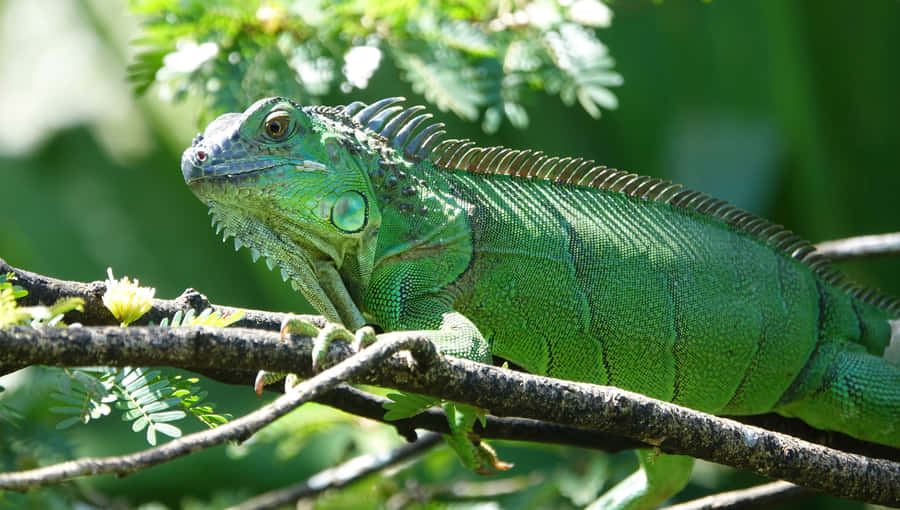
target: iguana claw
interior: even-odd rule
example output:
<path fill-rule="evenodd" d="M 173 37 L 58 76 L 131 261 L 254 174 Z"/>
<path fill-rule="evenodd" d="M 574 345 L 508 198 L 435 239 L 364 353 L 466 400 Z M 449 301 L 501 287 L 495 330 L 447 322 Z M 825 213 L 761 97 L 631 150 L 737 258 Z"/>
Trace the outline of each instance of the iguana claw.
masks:
<path fill-rule="evenodd" d="M 319 335 L 319 329 L 312 323 L 289 314 L 283 320 L 280 327 L 280 338 L 282 342 L 286 341 L 286 335 L 293 334 L 308 336 L 315 338 Z M 263 370 L 258 372 L 254 382 L 254 389 L 257 395 L 260 397 L 265 386 L 281 379 L 285 377 L 285 392 L 290 391 L 296 384 L 297 380 L 296 375 L 279 372 L 270 372 Z"/>
<path fill-rule="evenodd" d="M 282 320 L 280 327 L 280 336 L 282 341 L 284 341 L 287 334 L 294 334 L 312 337 L 314 338 L 318 335 L 320 330 L 312 323 L 304 319 L 299 318 L 293 315 L 289 314 Z"/>
<path fill-rule="evenodd" d="M 312 368 L 314 373 L 319 371 L 320 368 L 326 360 L 327 352 L 330 345 L 335 341 L 345 341 L 353 347 L 356 339 L 354 335 L 342 325 L 334 323 L 328 323 L 325 327 L 320 330 L 314 339 L 312 353 Z"/>
<path fill-rule="evenodd" d="M 313 371 L 317 372 L 324 361 L 329 347 L 333 341 L 338 340 L 348 342 L 353 352 L 357 352 L 361 349 L 373 343 L 377 339 L 374 330 L 370 325 L 360 328 L 354 335 L 342 325 L 335 323 L 329 323 L 321 330 L 308 321 L 289 315 L 282 322 L 280 332 L 283 340 L 287 334 L 296 334 L 313 337 L 312 364 Z"/>

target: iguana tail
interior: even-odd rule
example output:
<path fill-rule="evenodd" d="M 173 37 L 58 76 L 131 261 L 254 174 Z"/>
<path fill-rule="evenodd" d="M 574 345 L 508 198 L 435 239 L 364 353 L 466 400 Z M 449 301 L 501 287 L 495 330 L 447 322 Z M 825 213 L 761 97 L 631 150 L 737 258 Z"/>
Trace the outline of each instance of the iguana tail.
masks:
<path fill-rule="evenodd" d="M 859 344 L 840 341 L 826 341 L 821 343 L 787 394 L 789 400 L 774 410 L 780 414 L 799 418 L 816 428 L 839 431 L 861 439 L 900 448 L 900 368 L 886 359 L 872 355 Z"/>

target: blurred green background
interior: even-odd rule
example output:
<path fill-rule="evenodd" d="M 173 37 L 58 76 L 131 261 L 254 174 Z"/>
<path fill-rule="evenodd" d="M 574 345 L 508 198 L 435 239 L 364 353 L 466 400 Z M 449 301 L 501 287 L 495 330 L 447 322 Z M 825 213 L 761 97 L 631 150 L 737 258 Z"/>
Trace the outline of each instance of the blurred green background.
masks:
<path fill-rule="evenodd" d="M 532 126 L 523 131 L 506 125 L 489 137 L 473 125 L 431 108 L 453 137 L 596 159 L 605 164 L 686 184 L 790 227 L 812 241 L 900 230 L 900 93 L 900 29 L 900 3 L 895 0 L 846 1 L 622 1 L 611 4 L 615 14 L 611 27 L 600 31 L 626 81 L 618 90 L 619 108 L 594 121 L 580 107 L 565 107 L 554 97 L 542 95 L 528 108 Z M 59 278 L 87 281 L 105 278 L 106 267 L 157 288 L 157 297 L 174 298 L 186 287 L 198 288 L 214 303 L 281 311 L 312 312 L 308 305 L 263 264 L 252 264 L 247 249 L 236 253 L 213 234 L 204 206 L 189 193 L 179 170 L 180 155 L 198 129 L 198 102 L 173 105 L 158 98 L 154 90 L 137 99 L 125 78 L 139 24 L 119 1 L 8 0 L 0 6 L 0 256 L 12 265 Z M 337 417 L 336 431 L 308 444 L 301 460 L 272 460 L 272 449 L 256 449 L 249 460 L 222 462 L 223 448 L 121 480 L 105 477 L 85 485 L 136 504 L 155 500 L 183 507 L 191 496 L 206 502 L 218 488 L 253 491 L 261 485 L 277 486 L 333 464 L 348 450 L 349 432 Z M 3 379 L 8 398 L 24 402 L 28 431 L 35 445 L 54 440 L 54 421 L 41 398 L 57 381 L 34 370 L 31 378 Z M 98 424 L 68 432 L 74 455 L 97 455 L 141 449 L 143 436 L 131 434 L 124 423 Z M 528 450 L 500 445 L 501 455 L 519 464 L 512 476 L 526 477 L 531 465 L 550 472 L 571 462 L 594 467 L 595 457 L 578 451 L 550 448 Z M 900 259 L 879 259 L 841 266 L 856 280 L 900 295 Z M 350 97 L 335 93 L 325 103 L 337 104 L 403 94 L 415 105 L 425 102 L 395 78 L 392 67 L 383 65 L 365 90 Z M 259 405 L 246 388 L 206 387 L 223 410 L 238 414 Z M 748 478 L 708 466 L 699 469 L 693 485 L 680 499 L 707 493 L 715 483 L 739 484 Z M 410 478 L 476 477 L 461 472 L 452 457 L 442 454 Z M 352 450 L 384 449 L 385 433 Z M 24 505 L 38 496 L 7 496 L 7 504 Z M 853 503 L 822 500 L 841 508 L 860 507 Z M 510 498 L 507 507 L 521 506 Z"/>

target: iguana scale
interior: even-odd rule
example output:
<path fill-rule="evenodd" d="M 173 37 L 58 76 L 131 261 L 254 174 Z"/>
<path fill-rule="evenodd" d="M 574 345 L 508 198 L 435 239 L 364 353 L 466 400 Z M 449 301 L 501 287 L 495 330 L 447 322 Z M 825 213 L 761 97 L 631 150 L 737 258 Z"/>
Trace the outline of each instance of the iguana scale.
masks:
<path fill-rule="evenodd" d="M 710 413 L 736 415 L 775 412 L 870 441 L 900 447 L 900 369 L 881 357 L 891 340 L 892 321 L 900 315 L 900 300 L 850 283 L 807 243 L 789 231 L 722 201 L 665 181 L 598 166 L 591 161 L 499 147 L 482 148 L 467 140 L 442 140 L 442 124 L 423 125 L 422 107 L 402 108 L 399 98 L 342 107 L 302 106 L 281 97 L 258 101 L 243 113 L 226 114 L 213 121 L 183 154 L 182 173 L 191 190 L 206 204 L 225 233 L 280 267 L 282 274 L 324 317 L 354 330 L 370 323 L 386 332 L 423 330 L 443 353 L 491 364 L 493 354 L 537 374 L 620 387 Z M 640 452 L 642 470 L 618 485 L 595 504 L 597 508 L 646 508 L 658 504 L 687 483 L 693 459 Z"/>

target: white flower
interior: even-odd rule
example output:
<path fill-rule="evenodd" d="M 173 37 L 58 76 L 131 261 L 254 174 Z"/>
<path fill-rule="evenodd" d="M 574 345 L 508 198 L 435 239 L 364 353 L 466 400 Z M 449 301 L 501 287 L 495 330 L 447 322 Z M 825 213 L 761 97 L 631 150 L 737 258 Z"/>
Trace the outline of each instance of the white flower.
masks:
<path fill-rule="evenodd" d="M 606 27 L 610 26 L 612 18 L 612 11 L 607 5 L 597 0 L 575 0 L 569 9 L 568 16 L 571 20 L 582 25 L 596 27 Z"/>
<path fill-rule="evenodd" d="M 216 43 L 210 42 L 199 44 L 193 41 L 185 41 L 179 42 L 177 51 L 165 55 L 163 59 L 163 66 L 157 73 L 157 79 L 161 81 L 167 80 L 176 76 L 190 73 L 198 69 L 201 65 L 215 57 L 220 49 Z"/>
<path fill-rule="evenodd" d="M 124 277 L 120 280 L 115 280 L 111 268 L 108 268 L 108 278 L 106 282 L 106 291 L 102 298 L 103 303 L 120 322 L 123 327 L 138 319 L 151 309 L 155 288 L 149 287 L 140 287 L 138 279 L 131 283 L 128 277 Z"/>
<path fill-rule="evenodd" d="M 355 46 L 348 51 L 344 57 L 345 64 L 343 68 L 343 72 L 349 84 L 357 88 L 361 89 L 366 87 L 369 80 L 377 69 L 380 63 L 382 56 L 381 50 L 373 46 Z"/>

